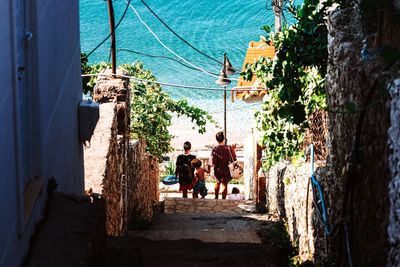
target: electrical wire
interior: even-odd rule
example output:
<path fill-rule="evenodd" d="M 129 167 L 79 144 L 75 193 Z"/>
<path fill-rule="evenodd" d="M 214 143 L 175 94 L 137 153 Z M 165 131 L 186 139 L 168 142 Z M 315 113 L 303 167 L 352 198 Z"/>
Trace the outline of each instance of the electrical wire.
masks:
<path fill-rule="evenodd" d="M 243 109 L 247 109 L 255 106 L 261 106 L 261 103 L 256 103 L 258 104 L 253 104 L 246 106 L 235 108 L 234 108 L 227 110 L 227 112 L 231 111 L 235 111 Z M 211 114 L 215 114 L 224 113 L 224 111 L 222 110 L 217 110 L 213 111 L 210 111 L 207 113 Z"/>
<path fill-rule="evenodd" d="M 82 74 L 81 77 L 88 77 L 99 76 L 110 77 L 113 75 L 115 75 L 119 77 L 128 78 L 137 81 L 141 82 L 152 83 L 161 85 L 166 86 L 179 88 L 194 89 L 212 91 L 236 91 L 240 92 L 245 91 L 265 91 L 266 89 L 253 88 L 248 86 L 239 86 L 230 88 L 217 88 L 198 86 L 186 85 L 167 83 L 165 82 L 153 81 L 132 76 L 116 74 L 110 73 L 112 74 L 97 73 L 95 74 Z"/>
<path fill-rule="evenodd" d="M 165 59 L 172 60 L 185 67 L 194 70 L 199 71 L 201 71 L 196 68 L 194 68 L 182 62 L 178 59 L 166 56 L 154 55 L 149 54 L 132 50 L 128 49 L 120 48 L 122 49 L 117 49 L 117 52 L 122 51 L 129 52 L 134 54 L 141 55 L 153 58 L 160 58 Z M 218 75 L 219 74 L 213 73 L 214 75 Z"/>
<path fill-rule="evenodd" d="M 197 48 L 182 37 L 176 32 L 159 17 L 150 7 L 144 0 L 141 0 L 141 1 L 148 10 L 163 24 L 166 28 L 183 42 L 197 52 L 213 61 L 223 66 L 224 66 L 224 63 L 218 60 L 202 51 Z"/>
<path fill-rule="evenodd" d="M 105 43 L 116 30 L 117 29 L 124 18 L 126 14 L 130 4 L 131 0 L 128 1 L 127 4 L 123 13 L 123 14 L 115 26 L 112 32 L 106 37 L 94 48 L 87 54 L 87 58 L 88 57 L 94 52 L 103 44 Z"/>
<path fill-rule="evenodd" d="M 140 15 L 134 7 L 126 0 L 125 1 L 133 11 L 139 20 L 147 29 L 156 39 L 161 45 L 171 53 L 175 55 L 175 56 L 189 65 L 193 67 L 210 76 L 219 78 L 218 77 L 218 75 L 216 75 L 210 72 L 205 70 L 202 68 L 195 65 L 187 60 L 176 53 L 170 48 L 161 41 L 160 39 L 153 31 L 143 20 Z M 238 79 L 230 78 L 228 79 L 238 81 Z"/>

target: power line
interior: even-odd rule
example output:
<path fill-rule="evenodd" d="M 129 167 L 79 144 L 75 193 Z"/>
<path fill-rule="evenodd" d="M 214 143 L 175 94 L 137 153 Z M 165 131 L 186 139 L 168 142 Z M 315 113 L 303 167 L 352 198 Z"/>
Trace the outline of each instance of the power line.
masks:
<path fill-rule="evenodd" d="M 228 112 L 230 111 L 234 111 L 244 109 L 250 108 L 255 106 L 259 106 L 262 104 L 260 103 L 256 103 L 258 104 L 253 104 L 246 106 L 242 107 L 234 108 L 227 110 Z M 218 110 L 216 111 L 210 111 L 207 113 L 212 114 L 217 114 L 225 112 L 222 110 Z"/>
<path fill-rule="evenodd" d="M 204 56 L 223 66 L 224 66 L 224 63 L 218 60 L 202 51 L 197 48 L 182 37 L 177 33 L 168 25 L 156 14 L 144 0 L 141 0 L 141 1 L 145 6 L 161 23 L 172 33 L 182 41 L 194 50 Z"/>
<path fill-rule="evenodd" d="M 168 83 L 166 82 L 153 81 L 132 76 L 116 74 L 110 73 L 112 74 L 97 73 L 95 74 L 82 74 L 81 77 L 89 77 L 98 76 L 109 77 L 113 75 L 115 75 L 118 77 L 128 78 L 136 81 L 148 83 L 152 83 L 161 85 L 166 86 L 179 88 L 194 89 L 212 91 L 236 91 L 240 92 L 245 91 L 265 91 L 266 89 L 253 88 L 248 86 L 242 86 L 232 87 L 231 89 L 227 88 L 226 89 L 218 87 L 218 88 L 207 87 L 199 86 L 185 85 Z"/>
<path fill-rule="evenodd" d="M 87 58 L 88 57 L 94 52 L 103 44 L 106 42 L 119 26 L 122 21 L 124 18 L 126 14 L 130 4 L 131 0 L 128 1 L 127 4 L 123 13 L 123 14 L 117 23 L 112 32 L 105 37 L 100 43 L 87 54 Z"/>
<path fill-rule="evenodd" d="M 148 30 L 156 39 L 163 47 L 180 59 L 189 65 L 201 71 L 210 76 L 219 78 L 218 77 L 218 76 L 195 65 L 184 58 L 180 56 L 176 53 L 170 48 L 161 41 L 160 39 L 153 31 L 143 20 L 140 15 L 137 11 L 132 5 L 133 4 L 129 4 L 127 0 L 125 0 L 125 1 L 133 11 L 138 18 L 139 20 Z M 234 80 L 238 81 L 238 79 L 229 78 L 231 79 L 229 80 Z"/>
<path fill-rule="evenodd" d="M 179 60 L 179 59 L 174 58 L 166 56 L 154 55 L 149 54 L 132 50 L 128 49 L 120 48 L 122 49 L 117 49 L 117 53 L 119 51 L 123 51 L 128 52 L 139 55 L 141 55 L 153 58 L 160 58 L 165 59 L 172 60 L 187 68 L 198 71 L 200 71 L 199 69 L 191 67 L 192 66 L 187 65 Z M 218 75 L 219 74 L 213 73 L 214 75 Z"/>

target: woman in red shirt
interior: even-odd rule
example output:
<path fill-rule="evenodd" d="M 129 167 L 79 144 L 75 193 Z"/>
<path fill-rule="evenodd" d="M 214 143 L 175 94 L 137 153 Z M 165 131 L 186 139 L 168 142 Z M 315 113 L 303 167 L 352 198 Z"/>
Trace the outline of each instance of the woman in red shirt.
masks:
<path fill-rule="evenodd" d="M 236 160 L 235 146 L 232 147 L 225 144 L 224 141 L 225 137 L 223 132 L 218 132 L 216 135 L 216 139 L 218 143 L 218 146 L 214 147 L 211 154 L 212 160 L 212 164 L 214 168 L 214 174 L 217 180 L 215 184 L 215 199 L 218 199 L 221 183 L 222 185 L 222 199 L 225 199 L 227 194 L 227 186 L 230 180 L 232 179 L 230 173 L 228 165 L 232 160 Z"/>

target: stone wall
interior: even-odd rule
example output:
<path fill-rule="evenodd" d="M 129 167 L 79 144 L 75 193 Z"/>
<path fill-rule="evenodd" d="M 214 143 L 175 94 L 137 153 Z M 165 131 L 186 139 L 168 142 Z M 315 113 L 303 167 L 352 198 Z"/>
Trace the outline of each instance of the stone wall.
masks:
<path fill-rule="evenodd" d="M 151 221 L 153 214 L 152 206 L 158 199 L 158 161 L 150 158 L 145 151 L 145 143 L 141 141 L 130 141 L 130 106 L 129 81 L 123 78 L 114 79 L 102 76 L 98 80 L 93 95 L 95 101 L 100 102 L 100 118 L 91 141 L 91 146 L 85 152 L 85 187 L 88 194 L 100 192 L 105 200 L 106 214 L 106 227 L 107 235 L 117 236 L 124 235 L 127 230 L 138 218 L 143 222 L 147 223 Z M 118 70 L 118 73 L 125 72 Z"/>
<path fill-rule="evenodd" d="M 158 160 L 151 157 L 145 152 L 146 146 L 144 140 L 138 141 L 131 141 L 129 148 L 128 161 L 132 163 L 129 168 L 127 186 L 130 190 L 127 191 L 127 197 L 129 205 L 128 207 L 130 223 L 132 227 L 144 227 L 152 221 L 153 213 L 153 207 L 159 200 L 159 192 L 158 188 L 159 184 L 159 165 Z"/>
<path fill-rule="evenodd" d="M 304 261 L 313 259 L 316 263 L 321 262 L 326 258 L 326 254 L 325 237 L 323 224 L 319 221 L 313 205 L 313 197 L 310 182 L 311 167 L 309 163 L 304 163 L 298 166 L 290 164 L 280 163 L 271 168 L 268 174 L 267 183 L 267 207 L 270 213 L 276 215 L 287 224 L 287 228 L 291 241 L 294 246 L 298 248 L 300 259 Z M 320 161 L 315 163 L 317 178 L 322 185 L 326 175 L 325 161 Z"/>
<path fill-rule="evenodd" d="M 284 195 L 284 185 L 283 181 L 284 177 L 287 167 L 285 163 L 279 163 L 271 168 L 268 174 L 266 186 L 267 187 L 266 191 L 267 195 L 267 208 L 269 212 L 273 214 L 278 215 L 279 219 L 283 219 L 287 216 L 285 214 Z"/>
<path fill-rule="evenodd" d="M 367 28 L 358 9 L 333 10 L 328 17 L 328 44 L 329 57 L 326 84 L 328 111 L 327 121 L 329 130 L 326 165 L 323 161 L 317 171 L 319 182 L 323 186 L 331 234 L 325 237 L 323 225 L 319 220 L 312 205 L 312 194 L 308 186 L 309 166 L 296 167 L 282 163 L 270 169 L 267 185 L 268 210 L 287 222 L 290 238 L 299 248 L 300 257 L 303 261 L 312 256 L 317 266 L 400 266 L 399 237 L 400 228 L 399 179 L 399 111 L 399 62 L 389 65 L 373 45 L 373 35 L 363 32 Z M 362 47 L 367 42 L 369 56 L 361 55 Z M 308 192 L 309 199 L 305 198 Z"/>
<path fill-rule="evenodd" d="M 379 55 L 379 51 L 369 50 L 370 56 L 361 58 L 362 45 L 365 41 L 370 45 L 368 35 L 362 31 L 366 28 L 361 15 L 356 9 L 334 10 L 328 17 L 328 44 L 329 59 L 326 85 L 329 114 L 329 154 L 328 163 L 333 169 L 332 175 L 327 181 L 328 193 L 327 197 L 330 204 L 330 223 L 332 227 L 332 234 L 329 241 L 330 247 L 330 263 L 339 266 L 351 265 L 358 266 L 385 266 L 388 253 L 388 238 L 387 233 L 389 209 L 388 187 L 390 175 L 388 158 L 390 153 L 387 145 L 389 122 L 389 113 L 388 96 L 386 88 L 390 69 Z"/>
<path fill-rule="evenodd" d="M 389 134 L 390 138 L 389 143 L 392 153 L 390 156 L 390 168 L 392 180 L 390 181 L 389 188 L 389 194 L 391 207 L 390 208 L 390 219 L 388 231 L 390 250 L 387 266 L 394 266 L 400 263 L 400 194 L 399 196 L 400 188 L 400 112 L 400 78 L 397 78 L 389 87 L 392 100 L 391 103 L 391 126 L 389 130 Z"/>
<path fill-rule="evenodd" d="M 123 228 L 122 224 L 124 215 L 123 212 L 122 190 L 122 185 L 124 174 L 124 166 L 121 166 L 123 162 L 123 156 L 121 153 L 121 143 L 117 137 L 117 130 L 116 109 L 114 108 L 112 113 L 113 119 L 109 129 L 111 133 L 109 140 L 108 138 L 109 145 L 105 161 L 97 162 L 96 165 L 100 164 L 104 164 L 105 168 L 104 173 L 101 180 L 102 194 L 105 200 L 106 216 L 106 227 L 108 235 L 120 235 Z M 90 165 L 89 161 L 84 163 Z"/>

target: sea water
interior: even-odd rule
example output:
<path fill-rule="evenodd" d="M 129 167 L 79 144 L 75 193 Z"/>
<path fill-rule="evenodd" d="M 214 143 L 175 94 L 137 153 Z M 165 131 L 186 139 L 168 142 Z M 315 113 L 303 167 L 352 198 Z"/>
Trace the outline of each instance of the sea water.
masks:
<path fill-rule="evenodd" d="M 222 61 L 224 52 L 226 52 L 234 68 L 241 70 L 249 42 L 258 41 L 265 32 L 260 28 L 264 25 L 273 25 L 274 17 L 269 0 L 146 0 L 147 4 L 175 31 L 198 49 L 215 58 Z M 124 63 L 130 63 L 139 60 L 143 62 L 146 69 L 150 69 L 160 81 L 175 84 L 206 87 L 219 87 L 215 83 L 216 78 L 201 72 L 187 68 L 173 60 L 152 58 L 117 50 L 124 49 L 159 56 L 178 58 L 162 46 L 143 24 L 139 20 L 132 10 L 128 9 L 126 16 L 116 31 L 117 59 L 117 65 Z M 80 0 L 81 50 L 88 53 L 110 33 L 107 1 L 103 0 Z M 175 36 L 150 13 L 140 0 L 132 0 L 131 4 L 135 7 L 142 18 L 163 43 L 180 56 L 195 65 L 210 72 L 219 73 L 222 66 L 195 51 Z M 189 102 L 207 110 L 221 123 L 223 111 L 223 93 L 219 91 L 212 91 L 167 87 L 163 87 L 174 99 L 187 98 Z M 248 124 L 252 117 L 252 110 L 258 110 L 261 105 L 253 104 L 247 104 L 242 101 L 231 102 L 228 94 L 227 108 L 228 112 L 228 128 L 232 129 L 232 124 Z M 110 42 L 107 41 L 89 57 L 89 63 L 97 63 L 103 61 L 108 61 Z M 127 4 L 124 0 L 113 1 L 116 23 L 121 16 Z M 237 81 L 232 81 L 231 86 L 237 86 Z M 239 78 L 236 74 L 233 78 Z"/>

